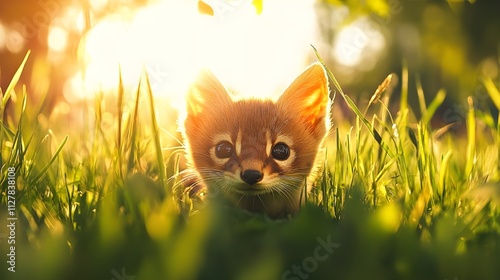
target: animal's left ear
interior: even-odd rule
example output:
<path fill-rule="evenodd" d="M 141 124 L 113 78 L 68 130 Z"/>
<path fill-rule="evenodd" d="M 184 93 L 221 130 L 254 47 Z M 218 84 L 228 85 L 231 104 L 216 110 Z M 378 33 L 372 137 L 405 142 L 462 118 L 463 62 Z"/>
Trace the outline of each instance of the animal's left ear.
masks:
<path fill-rule="evenodd" d="M 196 118 L 203 112 L 208 113 L 213 112 L 215 107 L 223 107 L 232 102 L 230 95 L 221 83 L 210 70 L 206 70 L 201 71 L 196 80 L 189 89 L 186 97 L 187 103 L 187 110 L 188 116 Z"/>
<path fill-rule="evenodd" d="M 291 85 L 286 90 L 277 102 L 278 106 L 291 113 L 295 113 L 299 114 L 300 118 L 313 134 L 319 133 L 325 129 L 329 124 L 329 115 L 328 117 L 330 103 L 329 98 L 328 81 L 325 70 L 320 63 L 314 63 L 295 79 Z"/>

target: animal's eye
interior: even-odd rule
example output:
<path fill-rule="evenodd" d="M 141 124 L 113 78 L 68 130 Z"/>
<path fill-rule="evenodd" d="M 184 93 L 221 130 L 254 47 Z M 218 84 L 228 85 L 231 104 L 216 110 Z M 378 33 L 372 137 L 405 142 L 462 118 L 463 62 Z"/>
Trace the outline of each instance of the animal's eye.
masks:
<path fill-rule="evenodd" d="M 233 146 L 230 142 L 226 141 L 220 141 L 216 146 L 215 151 L 215 155 L 219 158 L 228 158 L 232 156 L 233 152 Z"/>
<path fill-rule="evenodd" d="M 281 142 L 279 142 L 272 147 L 272 149 L 271 153 L 273 157 L 274 158 L 278 160 L 287 160 L 290 155 L 290 148 L 285 143 Z"/>

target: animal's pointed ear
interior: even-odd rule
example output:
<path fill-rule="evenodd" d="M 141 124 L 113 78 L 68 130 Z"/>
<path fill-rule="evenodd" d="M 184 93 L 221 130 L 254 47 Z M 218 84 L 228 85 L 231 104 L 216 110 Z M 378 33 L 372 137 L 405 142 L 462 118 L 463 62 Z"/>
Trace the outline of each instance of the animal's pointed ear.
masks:
<path fill-rule="evenodd" d="M 215 107 L 224 106 L 232 101 L 230 95 L 224 87 L 211 71 L 207 70 L 202 70 L 193 84 L 189 88 L 186 99 L 187 103 L 187 115 L 195 117 L 206 110 Z"/>
<path fill-rule="evenodd" d="M 325 70 L 320 63 L 314 63 L 295 79 L 291 85 L 286 90 L 277 102 L 277 106 L 288 109 L 285 111 L 296 112 L 304 123 L 312 133 L 321 132 L 316 130 L 322 130 L 329 125 L 329 108 L 330 104 L 329 99 L 328 81 Z"/>

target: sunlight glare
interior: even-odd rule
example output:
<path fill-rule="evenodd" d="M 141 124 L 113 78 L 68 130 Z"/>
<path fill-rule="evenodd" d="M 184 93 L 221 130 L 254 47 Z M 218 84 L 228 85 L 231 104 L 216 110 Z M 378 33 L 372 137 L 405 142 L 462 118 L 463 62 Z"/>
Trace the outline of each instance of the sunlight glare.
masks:
<path fill-rule="evenodd" d="M 108 4 L 109 1 L 107 0 L 89 0 L 89 2 L 90 6 L 93 11 L 100 11 L 105 8 Z"/>
<path fill-rule="evenodd" d="M 337 35 L 333 48 L 336 61 L 345 66 L 350 67 L 358 67 L 365 71 L 370 70 L 374 67 L 378 56 L 385 46 L 385 39 L 381 32 L 374 25 L 368 18 L 362 17 L 351 24 L 343 28 Z"/>
<path fill-rule="evenodd" d="M 257 15 L 250 4 L 246 8 L 233 11 L 222 20 L 207 22 L 208 29 L 205 33 L 205 51 L 201 58 L 223 81 L 227 81 L 238 86 L 238 91 L 242 96 L 267 97 L 282 93 L 275 90 L 283 90 L 300 71 L 311 61 L 306 58 L 313 53 L 310 44 L 314 44 L 316 39 L 315 29 L 316 25 L 312 1 L 268 1 L 261 15 Z"/>
<path fill-rule="evenodd" d="M 78 74 L 66 80 L 63 87 L 63 94 L 66 100 L 70 102 L 80 101 L 87 97 L 84 91 L 85 87 L 81 78 L 80 74 Z"/>
<path fill-rule="evenodd" d="M 65 28 L 65 29 L 75 31 L 81 34 L 84 31 L 85 27 L 85 19 L 84 12 L 80 9 L 76 7 L 72 6 L 68 7 L 68 9 L 67 7 L 61 17 L 56 19 L 53 23 Z"/>
<path fill-rule="evenodd" d="M 48 45 L 50 50 L 53 51 L 58 52 L 62 52 L 66 50 L 67 45 L 68 35 L 66 30 L 60 27 L 56 26 L 52 26 L 49 30 L 48 39 Z"/>
<path fill-rule="evenodd" d="M 128 49 L 129 45 L 127 41 L 127 35 L 128 23 L 120 20 L 106 20 L 96 25 L 87 36 L 85 40 L 85 44 L 83 52 L 80 57 L 86 67 L 84 75 L 86 89 L 92 92 L 96 92 L 102 88 L 110 90 L 117 87 L 118 73 L 119 66 L 123 69 L 130 70 L 141 65 L 134 65 L 131 57 L 127 56 L 126 50 Z M 124 80 L 128 82 L 130 74 L 125 70 L 124 75 Z"/>
<path fill-rule="evenodd" d="M 239 1 L 239 5 L 225 10 L 223 14 L 212 16 L 202 15 L 198 12 L 195 1 L 182 1 L 166 0 L 139 9 L 131 20 L 118 16 L 108 17 L 93 27 L 80 45 L 80 58 L 85 68 L 85 89 L 91 92 L 101 88 L 111 90 L 117 87 L 118 64 L 121 68 L 125 85 L 131 87 L 136 86 L 143 68 L 147 70 L 155 96 L 167 97 L 176 104 L 201 68 L 210 68 L 224 84 L 235 87 L 242 96 L 274 97 L 277 89 L 281 90 L 313 60 L 313 54 L 310 44 L 314 44 L 316 39 L 316 28 L 313 0 L 276 0 L 267 2 L 261 15 L 257 15 L 250 1 Z"/>

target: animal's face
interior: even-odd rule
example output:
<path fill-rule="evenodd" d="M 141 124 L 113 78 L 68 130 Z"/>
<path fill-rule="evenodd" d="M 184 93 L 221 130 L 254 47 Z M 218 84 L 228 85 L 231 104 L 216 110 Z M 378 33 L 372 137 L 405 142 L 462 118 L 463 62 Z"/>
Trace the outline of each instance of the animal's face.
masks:
<path fill-rule="evenodd" d="M 245 204 L 250 200 L 257 199 L 263 204 L 276 204 L 297 203 L 304 182 L 311 172 L 315 164 L 319 148 L 326 134 L 329 125 L 328 112 L 329 103 L 327 81 L 322 66 L 315 64 L 308 69 L 300 76 L 294 82 L 277 101 L 251 99 L 234 101 L 217 79 L 209 72 L 202 73 L 189 92 L 187 116 L 184 125 L 184 131 L 191 163 L 198 173 L 209 190 L 220 192 L 236 204 Z M 270 198 L 276 202 L 264 202 Z"/>

